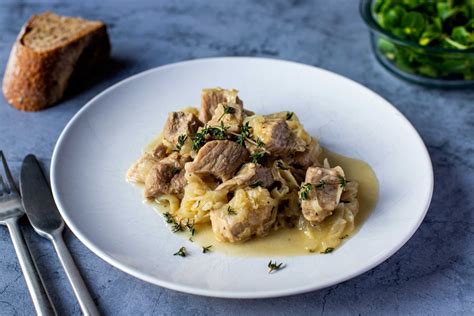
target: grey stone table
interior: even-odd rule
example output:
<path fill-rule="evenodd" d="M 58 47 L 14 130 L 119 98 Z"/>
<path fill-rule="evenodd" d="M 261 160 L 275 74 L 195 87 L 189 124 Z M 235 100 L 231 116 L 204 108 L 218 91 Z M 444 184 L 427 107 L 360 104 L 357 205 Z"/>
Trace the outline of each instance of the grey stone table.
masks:
<path fill-rule="evenodd" d="M 17 177 L 22 158 L 29 153 L 35 153 L 48 170 L 55 142 L 67 122 L 88 100 L 107 87 L 131 75 L 150 68 L 178 61 L 211 56 L 262 56 L 296 61 L 328 69 L 359 82 L 385 97 L 404 113 L 417 129 L 427 145 L 433 162 L 435 175 L 435 192 L 427 217 L 413 238 L 390 259 L 363 275 L 327 289 L 292 297 L 258 300 L 233 300 L 209 298 L 183 294 L 151 285 L 127 275 L 102 261 L 67 231 L 66 240 L 82 272 L 101 311 L 108 315 L 191 314 L 417 314 L 474 314 L 474 148 L 474 90 L 448 91 L 425 88 L 407 83 L 395 78 L 379 66 L 370 52 L 367 31 L 359 16 L 356 0 L 283 1 L 128 1 L 91 0 L 49 1 L 42 2 L 1 0 L 0 5 L 0 74 L 3 74 L 11 46 L 21 26 L 32 13 L 50 10 L 67 15 L 76 15 L 107 21 L 113 46 L 113 61 L 102 77 L 92 81 L 80 90 L 73 93 L 60 105 L 39 113 L 21 113 L 0 99 L 0 149 L 5 152 Z M 0 227 L 0 315 L 30 314 L 34 312 L 9 236 L 4 228 Z M 59 311 L 64 315 L 77 315 L 81 312 L 49 242 L 36 235 L 24 220 L 23 229 Z"/>

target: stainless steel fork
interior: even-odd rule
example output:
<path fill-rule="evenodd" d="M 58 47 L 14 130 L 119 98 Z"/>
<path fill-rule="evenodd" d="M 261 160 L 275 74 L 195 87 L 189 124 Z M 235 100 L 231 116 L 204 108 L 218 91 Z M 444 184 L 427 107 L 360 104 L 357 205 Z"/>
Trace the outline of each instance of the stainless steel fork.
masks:
<path fill-rule="evenodd" d="M 57 315 L 53 305 L 45 287 L 42 279 L 25 241 L 18 223 L 18 221 L 25 213 L 22 206 L 20 196 L 2 151 L 0 151 L 0 155 L 6 180 L 3 178 L 0 170 L 0 223 L 8 227 L 17 256 L 21 267 L 36 311 L 38 315 Z"/>

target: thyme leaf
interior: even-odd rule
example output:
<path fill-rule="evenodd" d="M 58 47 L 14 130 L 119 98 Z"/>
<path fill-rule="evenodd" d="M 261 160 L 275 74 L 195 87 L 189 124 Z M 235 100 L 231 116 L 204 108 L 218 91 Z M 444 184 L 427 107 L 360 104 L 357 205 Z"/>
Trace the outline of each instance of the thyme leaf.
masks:
<path fill-rule="evenodd" d="M 184 230 L 184 228 L 182 224 L 181 223 L 181 222 L 174 221 L 172 224 L 172 232 L 174 233 L 179 232 Z"/>
<path fill-rule="evenodd" d="M 172 255 L 177 256 L 186 257 L 187 254 L 186 249 L 185 247 L 181 247 L 177 252 Z"/>
<path fill-rule="evenodd" d="M 287 112 L 286 116 L 286 120 L 291 120 L 294 115 L 294 112 Z"/>
<path fill-rule="evenodd" d="M 185 134 L 183 134 L 178 136 L 177 143 L 175 151 L 180 152 L 181 150 L 181 149 L 185 143 L 186 139 L 187 141 L 187 135 Z"/>
<path fill-rule="evenodd" d="M 256 181 L 250 184 L 249 187 L 254 188 L 259 187 L 259 186 L 263 187 L 264 183 L 262 181 L 258 180 L 259 181 Z"/>
<path fill-rule="evenodd" d="M 223 114 L 219 117 L 218 121 L 220 121 L 223 117 L 224 115 L 229 114 L 234 114 L 235 112 L 235 108 L 233 107 L 229 107 L 231 106 L 224 105 L 224 110 Z"/>
<path fill-rule="evenodd" d="M 164 214 L 163 212 L 163 215 L 165 219 L 166 223 L 171 224 L 175 222 L 174 218 L 169 212 L 165 212 Z"/>
<path fill-rule="evenodd" d="M 235 215 L 238 213 L 230 206 L 228 206 L 227 211 L 228 214 L 231 215 Z"/>
<path fill-rule="evenodd" d="M 269 268 L 269 272 L 267 273 L 272 273 L 273 271 L 277 271 L 283 269 L 284 267 L 283 263 L 272 262 L 272 260 L 270 260 L 267 266 Z"/>
<path fill-rule="evenodd" d="M 203 246 L 202 249 L 202 253 L 206 253 L 211 252 L 211 249 L 212 245 L 208 245 L 210 246 Z"/>
<path fill-rule="evenodd" d="M 179 168 L 173 166 L 171 170 L 171 172 L 174 176 L 175 175 L 181 171 Z"/>
<path fill-rule="evenodd" d="M 336 249 L 332 247 L 330 247 L 326 248 L 323 252 L 320 253 L 323 254 L 327 254 L 331 253 Z"/>
<path fill-rule="evenodd" d="M 320 180 L 318 184 L 315 185 L 316 189 L 324 189 L 325 185 L 327 184 L 325 180 Z"/>
<path fill-rule="evenodd" d="M 343 177 L 339 175 L 338 174 L 339 184 L 341 188 L 345 188 L 347 184 L 347 180 Z"/>
<path fill-rule="evenodd" d="M 256 164 L 260 164 L 262 161 L 265 155 L 265 152 L 258 152 L 256 151 L 250 155 L 251 159 L 252 162 Z"/>
<path fill-rule="evenodd" d="M 308 198 L 308 196 L 312 189 L 312 184 L 310 183 L 305 183 L 301 185 L 300 192 L 299 191 L 300 200 L 307 200 Z"/>

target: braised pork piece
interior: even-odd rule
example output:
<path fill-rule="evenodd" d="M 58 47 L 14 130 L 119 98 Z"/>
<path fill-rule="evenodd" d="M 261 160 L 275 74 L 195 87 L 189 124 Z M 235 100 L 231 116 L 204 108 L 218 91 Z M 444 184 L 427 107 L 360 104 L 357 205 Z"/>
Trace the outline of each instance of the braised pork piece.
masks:
<path fill-rule="evenodd" d="M 215 237 L 222 242 L 235 243 L 266 235 L 281 228 L 295 227 L 301 229 L 316 227 L 329 219 L 339 215 L 338 234 L 348 233 L 341 224 L 353 220 L 359 209 L 357 197 L 358 183 L 346 178 L 344 171 L 339 165 L 331 167 L 328 161 L 322 162 L 318 160 L 322 150 L 317 139 L 310 136 L 301 125 L 296 114 L 291 112 L 280 112 L 267 115 L 258 115 L 244 108 L 244 104 L 237 95 L 239 91 L 217 88 L 202 90 L 201 109 L 189 108 L 169 114 L 160 137 L 153 147 L 143 154 L 129 169 L 127 175 L 128 181 L 143 184 L 145 198 L 156 201 L 166 208 L 167 220 L 178 226 L 191 223 L 196 225 L 210 223 Z"/>

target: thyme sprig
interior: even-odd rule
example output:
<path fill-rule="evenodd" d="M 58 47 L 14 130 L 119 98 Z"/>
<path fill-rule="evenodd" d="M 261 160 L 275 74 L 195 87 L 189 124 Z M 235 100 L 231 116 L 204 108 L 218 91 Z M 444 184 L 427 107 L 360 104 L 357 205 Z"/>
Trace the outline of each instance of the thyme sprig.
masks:
<path fill-rule="evenodd" d="M 249 122 L 246 122 L 242 125 L 240 134 L 236 134 L 237 137 L 236 142 L 245 147 L 245 141 L 251 137 L 250 131 L 251 127 L 250 128 Z"/>
<path fill-rule="evenodd" d="M 172 226 L 172 232 L 174 233 L 184 231 L 184 228 L 181 222 L 175 221 L 174 221 L 171 226 Z"/>
<path fill-rule="evenodd" d="M 188 219 L 185 224 L 186 225 L 184 225 L 191 234 L 191 236 L 194 236 L 196 231 L 195 228 L 195 224 L 194 220 L 190 220 Z"/>
<path fill-rule="evenodd" d="M 269 273 L 273 273 L 271 272 L 276 271 L 283 269 L 284 268 L 284 264 L 282 263 L 272 262 L 272 260 L 270 260 L 267 266 L 269 269 Z"/>
<path fill-rule="evenodd" d="M 177 174 L 182 170 L 178 168 L 173 166 L 171 170 L 172 175 L 175 175 Z"/>
<path fill-rule="evenodd" d="M 176 148 L 174 151 L 180 152 L 185 143 L 187 139 L 187 135 L 185 134 L 183 134 L 178 136 Z"/>
<path fill-rule="evenodd" d="M 316 189 L 324 189 L 326 185 L 336 184 L 340 185 L 341 188 L 345 188 L 347 184 L 349 181 L 347 180 L 343 177 L 339 175 L 338 176 L 338 180 L 335 184 L 335 182 L 330 182 L 323 180 L 321 180 L 315 185 Z"/>
<path fill-rule="evenodd" d="M 227 131 L 229 127 L 224 125 L 225 124 L 221 121 L 220 125 L 216 126 L 205 126 L 199 131 L 195 134 L 192 140 L 192 149 L 193 151 L 197 151 L 204 145 L 206 141 L 206 137 L 209 136 L 214 139 L 218 139 L 220 140 L 227 139 Z"/>
<path fill-rule="evenodd" d="M 185 247 L 181 247 L 177 252 L 172 255 L 177 256 L 186 257 L 187 254 L 186 249 Z"/>
<path fill-rule="evenodd" d="M 287 112 L 286 116 L 286 120 L 291 120 L 294 115 L 294 112 Z"/>
<path fill-rule="evenodd" d="M 223 114 L 219 117 L 218 121 L 222 121 L 220 120 L 222 119 L 224 115 L 229 114 L 234 114 L 235 112 L 235 108 L 230 106 L 224 105 L 224 110 Z"/>
<path fill-rule="evenodd" d="M 171 224 L 175 222 L 174 218 L 169 212 L 165 212 L 164 214 L 163 212 L 163 215 L 165 219 L 166 223 Z"/>
<path fill-rule="evenodd" d="M 265 155 L 265 152 L 257 151 L 250 155 L 252 163 L 259 164 L 261 163 Z"/>
<path fill-rule="evenodd" d="M 211 252 L 211 249 L 212 245 L 208 245 L 210 246 L 203 246 L 202 249 L 202 253 L 206 253 Z"/>
<path fill-rule="evenodd" d="M 340 188 L 345 188 L 348 182 L 345 178 L 339 175 L 338 174 L 339 184 L 342 187 Z"/>
<path fill-rule="evenodd" d="M 249 183 L 249 187 L 254 188 L 261 186 L 259 187 L 263 187 L 264 183 L 260 180 L 254 182 L 250 184 Z"/>
<path fill-rule="evenodd" d="M 230 206 L 228 206 L 227 211 L 228 214 L 231 215 L 235 215 L 238 213 Z"/>
<path fill-rule="evenodd" d="M 326 248 L 323 252 L 320 253 L 323 254 L 327 254 L 331 253 L 336 249 L 332 247 L 330 247 Z"/>
<path fill-rule="evenodd" d="M 325 180 L 321 180 L 315 185 L 316 189 L 324 189 L 327 183 Z"/>
<path fill-rule="evenodd" d="M 312 184 L 310 183 L 305 183 L 301 185 L 299 194 L 300 198 L 300 200 L 307 200 L 308 198 L 308 196 L 312 189 Z"/>

